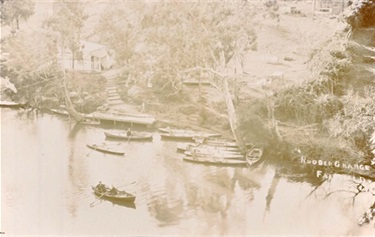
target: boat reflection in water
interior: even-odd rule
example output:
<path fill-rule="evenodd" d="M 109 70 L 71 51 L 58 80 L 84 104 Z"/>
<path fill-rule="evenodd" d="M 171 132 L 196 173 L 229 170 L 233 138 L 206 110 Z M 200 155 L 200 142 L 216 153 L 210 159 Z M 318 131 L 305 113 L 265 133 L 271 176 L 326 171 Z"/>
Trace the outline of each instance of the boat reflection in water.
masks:
<path fill-rule="evenodd" d="M 105 202 L 109 202 L 113 204 L 115 206 L 120 206 L 133 209 L 136 209 L 136 204 L 133 202 L 129 202 L 118 200 L 109 199 L 105 198 L 99 198 L 101 199 L 97 200 L 97 203 L 93 203 L 90 207 L 94 207 L 104 201 Z M 96 196 L 98 196 L 97 193 Z"/>

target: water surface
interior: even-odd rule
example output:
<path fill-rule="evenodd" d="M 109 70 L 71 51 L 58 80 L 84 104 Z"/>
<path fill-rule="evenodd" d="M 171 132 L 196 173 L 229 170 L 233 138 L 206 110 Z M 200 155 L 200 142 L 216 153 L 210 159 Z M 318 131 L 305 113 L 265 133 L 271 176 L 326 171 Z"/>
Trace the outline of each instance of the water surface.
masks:
<path fill-rule="evenodd" d="M 374 200 L 374 196 L 369 192 L 360 193 L 353 202 L 353 192 L 358 181 L 348 176 L 334 175 L 329 182 L 325 182 L 317 188 L 314 183 L 293 178 L 280 172 L 276 165 L 266 162 L 255 168 L 240 167 L 236 168 L 208 166 L 184 162 L 181 154 L 176 152 L 176 141 L 162 141 L 156 131 L 153 142 L 113 141 L 106 140 L 103 131 L 112 127 L 72 126 L 68 119 L 48 114 L 40 114 L 37 118 L 31 119 L 17 111 L 8 109 L 1 109 L 1 231 L 8 235 L 139 235 L 316 235 L 374 235 L 375 229 L 372 224 L 358 227 L 356 223 L 358 219 Z M 137 195 L 135 206 L 126 206 L 98 199 L 92 192 L 91 187 L 100 181 L 106 184 L 121 187 Z M 126 151 L 125 156 L 114 156 L 87 149 L 86 144 L 92 142 L 98 143 L 107 142 Z M 365 182 L 366 188 L 371 189 L 371 183 Z"/>

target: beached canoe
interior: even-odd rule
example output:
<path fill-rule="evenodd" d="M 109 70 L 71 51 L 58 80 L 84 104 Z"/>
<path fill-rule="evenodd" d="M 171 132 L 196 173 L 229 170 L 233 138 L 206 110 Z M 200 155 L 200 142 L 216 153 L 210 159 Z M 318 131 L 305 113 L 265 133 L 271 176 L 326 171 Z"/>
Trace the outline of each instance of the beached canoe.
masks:
<path fill-rule="evenodd" d="M 106 131 L 104 133 L 107 138 L 119 139 L 130 140 L 152 140 L 153 138 L 152 134 L 151 133 L 147 133 L 131 132 L 131 135 L 129 136 L 128 137 L 127 132 L 119 131 Z"/>
<path fill-rule="evenodd" d="M 190 156 L 187 156 L 183 157 L 184 162 L 185 161 L 196 163 L 211 165 L 217 165 L 236 166 L 242 166 L 247 164 L 247 162 L 245 160 L 229 159 L 216 158 L 208 157 Z"/>
<path fill-rule="evenodd" d="M 106 144 L 87 144 L 87 148 L 88 147 L 94 150 L 106 153 L 118 155 L 124 155 L 125 153 L 125 151 L 119 150 L 114 149 L 110 147 Z"/>
<path fill-rule="evenodd" d="M 263 150 L 258 148 L 252 148 L 246 155 L 246 160 L 249 166 L 251 166 L 257 164 L 261 159 L 263 154 Z"/>

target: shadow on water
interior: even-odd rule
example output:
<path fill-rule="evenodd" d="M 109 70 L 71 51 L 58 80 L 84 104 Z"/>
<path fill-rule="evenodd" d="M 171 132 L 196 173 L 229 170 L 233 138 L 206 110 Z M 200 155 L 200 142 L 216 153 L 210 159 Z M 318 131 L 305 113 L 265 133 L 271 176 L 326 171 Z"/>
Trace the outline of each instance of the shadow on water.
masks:
<path fill-rule="evenodd" d="M 101 204 L 103 202 L 107 202 L 112 203 L 113 206 L 118 206 L 132 209 L 136 209 L 136 204 L 133 202 L 127 202 L 116 200 L 109 199 L 101 198 L 96 195 L 96 197 L 98 200 L 93 202 L 90 206 L 90 207 L 94 207 Z M 94 193 L 93 191 L 93 195 L 95 195 Z"/>

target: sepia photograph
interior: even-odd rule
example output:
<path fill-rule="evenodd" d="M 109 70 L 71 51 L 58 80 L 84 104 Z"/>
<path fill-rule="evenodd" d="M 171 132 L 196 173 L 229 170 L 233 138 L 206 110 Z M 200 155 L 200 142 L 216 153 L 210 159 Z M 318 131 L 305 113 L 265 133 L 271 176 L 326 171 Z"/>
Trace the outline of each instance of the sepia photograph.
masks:
<path fill-rule="evenodd" d="M 0 236 L 281 236 L 375 236 L 375 0 L 51 0 L 0 0 L 0 76 L 1 80 L 0 113 L 1 203 Z"/>

